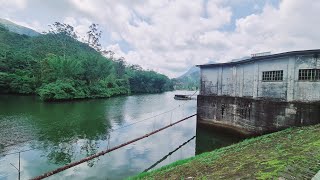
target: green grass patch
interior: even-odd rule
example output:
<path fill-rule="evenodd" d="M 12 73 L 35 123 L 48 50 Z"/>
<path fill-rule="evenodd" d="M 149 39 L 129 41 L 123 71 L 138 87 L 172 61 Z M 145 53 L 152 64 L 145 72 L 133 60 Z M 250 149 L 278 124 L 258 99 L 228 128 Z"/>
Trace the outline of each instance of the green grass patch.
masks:
<path fill-rule="evenodd" d="M 187 159 L 178 161 L 151 172 L 143 173 L 129 179 L 135 180 L 146 179 L 184 179 L 191 177 L 198 179 L 277 179 L 281 177 L 285 179 L 311 179 L 320 169 L 320 125 L 305 127 L 291 128 L 278 132 L 261 136 L 255 138 L 247 139 L 239 143 L 210 152 L 206 153 Z"/>

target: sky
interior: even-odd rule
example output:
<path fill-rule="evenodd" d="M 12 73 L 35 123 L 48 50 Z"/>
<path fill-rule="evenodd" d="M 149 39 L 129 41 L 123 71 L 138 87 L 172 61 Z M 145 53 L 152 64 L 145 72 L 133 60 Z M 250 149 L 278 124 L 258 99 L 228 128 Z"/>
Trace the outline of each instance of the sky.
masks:
<path fill-rule="evenodd" d="M 117 57 L 125 57 L 127 64 L 137 64 L 145 68 L 165 74 L 172 78 L 182 74 L 194 65 L 212 62 L 224 62 L 261 52 L 267 52 L 278 53 L 287 51 L 311 49 L 318 49 L 320 40 L 320 24 L 318 19 L 320 15 L 320 1 L 310 0 L 53 0 L 0 0 L 0 17 L 41 32 L 48 30 L 48 25 L 57 21 L 67 23 L 75 27 L 79 34 L 85 35 L 91 23 L 98 23 L 103 33 L 101 41 L 104 49 L 114 51 Z"/>

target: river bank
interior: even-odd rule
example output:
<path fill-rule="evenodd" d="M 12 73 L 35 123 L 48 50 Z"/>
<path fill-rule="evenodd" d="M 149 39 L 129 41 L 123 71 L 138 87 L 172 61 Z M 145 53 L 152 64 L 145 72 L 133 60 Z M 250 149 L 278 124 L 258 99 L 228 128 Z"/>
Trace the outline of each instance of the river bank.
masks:
<path fill-rule="evenodd" d="M 272 179 L 281 177 L 285 179 L 311 179 L 320 169 L 320 125 L 313 126 L 287 129 L 282 131 L 246 140 L 242 142 L 193 157 L 188 159 L 181 160 L 148 173 L 143 173 L 129 179 L 211 179 Z"/>

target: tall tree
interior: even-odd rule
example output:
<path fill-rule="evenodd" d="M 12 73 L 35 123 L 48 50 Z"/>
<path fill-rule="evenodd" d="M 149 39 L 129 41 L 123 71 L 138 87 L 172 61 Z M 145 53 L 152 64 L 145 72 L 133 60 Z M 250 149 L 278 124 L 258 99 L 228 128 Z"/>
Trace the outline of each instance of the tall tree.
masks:
<path fill-rule="evenodd" d="M 50 34 L 58 35 L 59 36 L 63 36 L 62 41 L 63 42 L 61 42 L 64 48 L 63 55 L 64 59 L 66 59 L 67 39 L 67 37 L 70 37 L 77 40 L 78 36 L 74 29 L 74 27 L 70 25 L 65 23 L 56 22 L 51 25 L 49 25 L 50 28 L 48 32 Z"/>
<path fill-rule="evenodd" d="M 102 50 L 101 53 L 102 55 L 112 60 L 113 60 L 114 56 L 115 53 L 113 51 L 109 50 Z"/>
<path fill-rule="evenodd" d="M 102 32 L 103 31 L 99 30 L 99 25 L 95 23 L 92 23 L 89 27 L 89 32 L 88 30 L 87 35 L 88 38 L 87 42 L 89 45 L 90 46 L 99 52 L 101 51 L 102 47 L 100 43 L 100 40 Z"/>
<path fill-rule="evenodd" d="M 51 25 L 49 25 L 50 29 L 49 29 L 48 33 L 57 34 L 61 34 L 72 37 L 72 38 L 77 39 L 78 37 L 77 33 L 75 32 L 74 27 L 70 25 L 65 23 L 56 22 Z"/>
<path fill-rule="evenodd" d="M 122 57 L 120 58 L 115 60 L 114 62 L 116 63 L 115 66 L 116 73 L 117 77 L 122 78 L 124 76 L 125 72 L 126 64 L 125 66 L 125 61 L 124 57 Z"/>

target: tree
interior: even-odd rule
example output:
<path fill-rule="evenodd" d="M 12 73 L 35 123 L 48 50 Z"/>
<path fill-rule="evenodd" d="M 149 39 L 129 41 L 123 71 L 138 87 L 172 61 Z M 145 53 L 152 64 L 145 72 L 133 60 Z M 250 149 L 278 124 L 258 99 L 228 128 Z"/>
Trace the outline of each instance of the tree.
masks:
<path fill-rule="evenodd" d="M 127 66 L 124 57 L 118 58 L 114 57 L 114 52 L 110 50 L 101 50 L 101 46 L 98 39 L 101 37 L 101 32 L 96 24 L 91 25 L 88 34 L 88 43 L 79 42 L 73 27 L 64 23 L 55 22 L 54 24 L 50 25 L 50 29 L 46 34 L 34 37 L 30 37 L 10 32 L 0 26 L 0 93 L 38 94 L 44 101 L 61 100 L 66 100 L 84 98 L 94 98 L 109 97 L 117 95 L 125 95 L 131 92 L 136 93 L 149 93 L 162 92 L 170 89 L 170 80 L 165 76 L 155 72 L 143 70 L 140 66 L 136 65 Z"/>
<path fill-rule="evenodd" d="M 65 23 L 56 22 L 51 25 L 49 25 L 50 29 L 49 29 L 48 33 L 57 34 L 61 34 L 71 37 L 75 39 L 79 38 L 78 37 L 77 33 L 74 31 L 74 27 L 70 25 Z"/>
<path fill-rule="evenodd" d="M 77 39 L 78 37 L 77 33 L 74 31 L 74 27 L 70 25 L 65 23 L 56 22 L 51 25 L 49 25 L 50 29 L 49 29 L 48 33 L 60 36 L 64 37 L 63 38 L 63 40 L 61 42 L 64 48 L 63 55 L 65 60 L 66 56 L 67 42 L 67 37 L 70 37 L 74 39 Z"/>
<path fill-rule="evenodd" d="M 88 40 L 87 41 L 88 45 L 93 48 L 99 52 L 100 52 L 102 48 L 100 42 L 100 40 L 102 32 L 103 31 L 99 30 L 99 25 L 94 23 L 92 23 L 89 27 L 89 31 L 87 33 Z"/>
<path fill-rule="evenodd" d="M 124 76 L 125 72 L 126 64 L 125 66 L 125 61 L 124 57 L 122 57 L 114 61 L 115 63 L 115 69 L 117 77 L 121 78 L 120 79 Z"/>
<path fill-rule="evenodd" d="M 113 57 L 115 53 L 113 51 L 109 50 L 102 50 L 101 53 L 102 55 L 111 59 L 112 61 L 113 59 Z"/>

